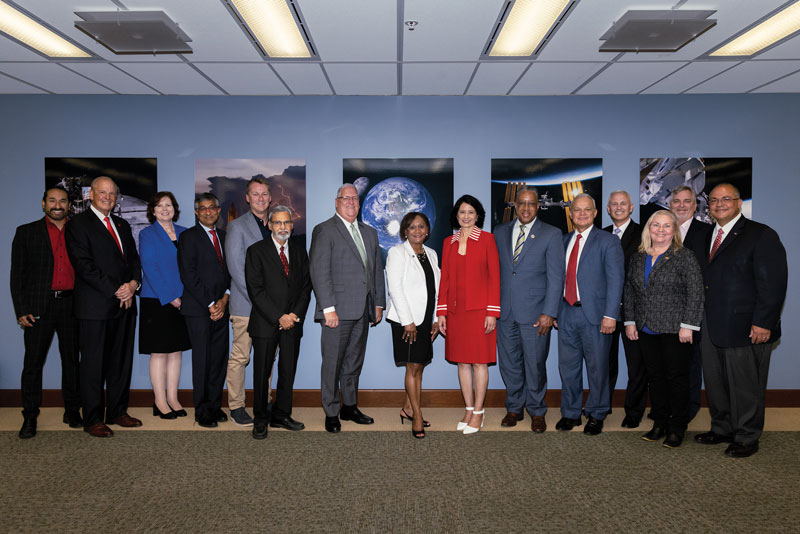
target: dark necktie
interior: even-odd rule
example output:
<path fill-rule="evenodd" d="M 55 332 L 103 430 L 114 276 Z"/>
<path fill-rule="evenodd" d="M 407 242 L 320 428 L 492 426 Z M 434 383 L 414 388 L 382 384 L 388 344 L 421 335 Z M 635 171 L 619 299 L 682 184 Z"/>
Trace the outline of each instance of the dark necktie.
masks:
<path fill-rule="evenodd" d="M 279 255 L 286 275 L 288 278 L 289 274 L 289 264 L 286 256 L 284 252 L 284 247 L 282 244 L 280 247 L 280 251 Z"/>
<path fill-rule="evenodd" d="M 575 240 L 568 262 L 566 276 L 565 299 L 570 305 L 574 305 L 577 300 L 577 282 L 576 278 L 578 258 L 581 235 L 579 232 L 576 236 Z"/>
<path fill-rule="evenodd" d="M 123 253 L 123 251 L 121 245 L 117 236 L 114 230 L 111 225 L 110 219 L 107 215 L 104 219 L 108 230 L 114 240 L 114 241 L 118 247 L 121 253 Z"/>
<path fill-rule="evenodd" d="M 220 264 L 223 264 L 223 259 L 220 244 L 215 230 L 209 230 L 212 236 L 213 242 L 214 247 Z"/>

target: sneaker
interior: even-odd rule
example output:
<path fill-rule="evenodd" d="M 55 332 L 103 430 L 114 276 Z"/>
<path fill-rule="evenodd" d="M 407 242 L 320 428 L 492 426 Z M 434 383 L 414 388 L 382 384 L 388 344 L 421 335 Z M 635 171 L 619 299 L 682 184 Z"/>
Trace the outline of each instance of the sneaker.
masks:
<path fill-rule="evenodd" d="M 253 418 L 247 413 L 244 407 L 231 410 L 230 414 L 232 419 L 235 424 L 242 426 L 252 426 L 254 422 Z"/>

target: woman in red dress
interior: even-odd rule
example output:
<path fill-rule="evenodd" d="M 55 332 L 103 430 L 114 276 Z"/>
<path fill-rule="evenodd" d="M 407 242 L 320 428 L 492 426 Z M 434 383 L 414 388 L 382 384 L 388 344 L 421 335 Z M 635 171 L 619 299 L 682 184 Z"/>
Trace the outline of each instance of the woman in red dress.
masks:
<path fill-rule="evenodd" d="M 456 427 L 465 434 L 477 433 L 484 423 L 484 403 L 488 386 L 488 364 L 496 362 L 496 320 L 500 315 L 499 259 L 493 235 L 481 230 L 485 217 L 485 210 L 477 199 L 470 195 L 463 195 L 455 204 L 451 214 L 451 224 L 456 233 L 444 240 L 437 313 L 440 331 L 446 336 L 445 349 L 446 360 L 458 364 L 458 376 L 465 404 L 465 415 Z"/>

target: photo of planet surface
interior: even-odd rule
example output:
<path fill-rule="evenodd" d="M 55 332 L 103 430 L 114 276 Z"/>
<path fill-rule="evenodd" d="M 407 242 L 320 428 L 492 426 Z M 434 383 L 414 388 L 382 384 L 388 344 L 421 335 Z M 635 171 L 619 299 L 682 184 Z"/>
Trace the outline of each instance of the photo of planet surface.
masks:
<path fill-rule="evenodd" d="M 352 183 L 358 192 L 360 201 L 360 220 L 376 230 L 384 255 L 392 247 L 403 241 L 400 231 L 400 225 L 403 218 L 408 212 L 420 212 L 427 216 L 431 224 L 431 232 L 426 245 L 440 252 L 443 238 L 451 233 L 448 222 L 453 193 L 453 168 L 452 159 L 345 159 L 343 166 L 343 183 Z"/>

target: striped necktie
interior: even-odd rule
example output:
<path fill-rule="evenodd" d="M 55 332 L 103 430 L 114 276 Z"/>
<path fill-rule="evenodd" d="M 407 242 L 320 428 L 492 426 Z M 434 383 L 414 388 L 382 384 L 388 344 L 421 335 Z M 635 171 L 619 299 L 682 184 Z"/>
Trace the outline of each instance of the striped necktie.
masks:
<path fill-rule="evenodd" d="M 513 262 L 515 265 L 518 261 L 523 247 L 525 235 L 525 231 L 526 225 L 520 225 L 520 231 L 515 244 L 513 256 Z"/>

